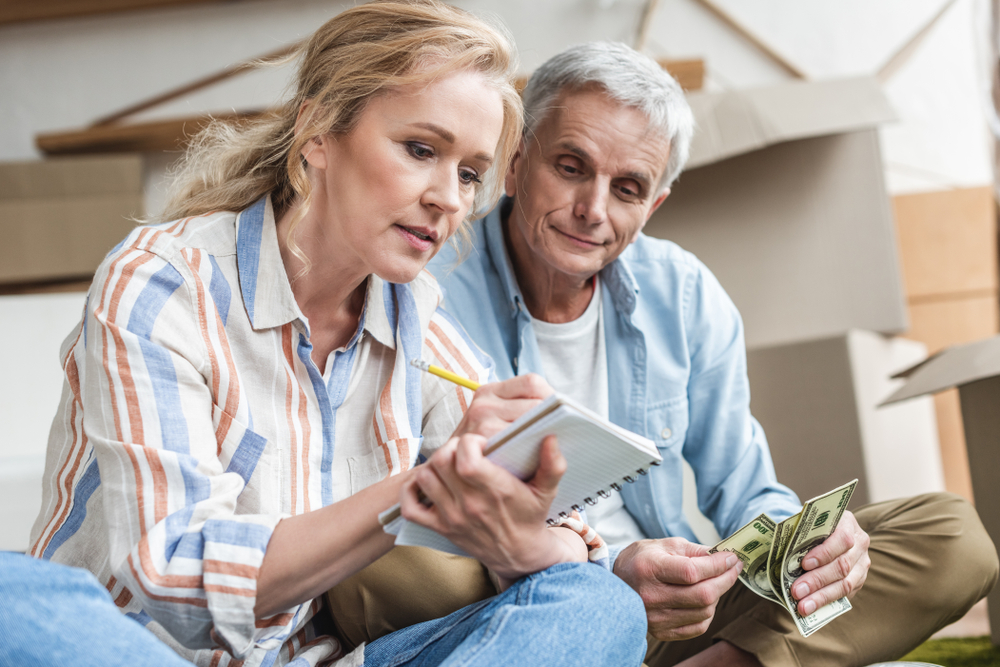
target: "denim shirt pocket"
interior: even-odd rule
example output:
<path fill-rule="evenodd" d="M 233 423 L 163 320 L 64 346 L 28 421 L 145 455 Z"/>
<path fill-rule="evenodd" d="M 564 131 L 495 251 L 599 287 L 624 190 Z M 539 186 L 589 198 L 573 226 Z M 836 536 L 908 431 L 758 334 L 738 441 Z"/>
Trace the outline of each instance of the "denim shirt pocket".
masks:
<path fill-rule="evenodd" d="M 686 395 L 681 395 L 647 407 L 646 424 L 646 432 L 662 453 L 677 448 L 684 442 L 689 422 L 688 401 Z"/>

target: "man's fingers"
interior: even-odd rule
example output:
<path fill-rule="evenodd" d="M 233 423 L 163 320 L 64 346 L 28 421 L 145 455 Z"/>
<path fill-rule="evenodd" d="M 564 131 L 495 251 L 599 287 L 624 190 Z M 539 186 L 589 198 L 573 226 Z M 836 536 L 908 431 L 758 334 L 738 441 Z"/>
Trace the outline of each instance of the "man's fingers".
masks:
<path fill-rule="evenodd" d="M 543 440 L 539 455 L 539 465 L 533 477 L 529 482 L 530 486 L 534 487 L 538 493 L 545 497 L 554 498 L 560 480 L 567 468 L 567 462 L 559 450 L 556 436 L 549 435 Z"/>
<path fill-rule="evenodd" d="M 682 555 L 664 554 L 660 557 L 653 560 L 654 575 L 661 583 L 676 585 L 692 585 L 722 576 L 732 569 L 736 568 L 740 562 L 736 556 L 729 552 L 719 552 L 714 554 Z M 692 545 L 696 547 L 701 545 Z"/>
<path fill-rule="evenodd" d="M 835 531 L 821 544 L 810 550 L 803 559 L 802 566 L 805 571 L 813 570 L 831 563 L 854 547 L 859 539 L 866 540 L 867 536 L 857 523 L 851 512 L 845 511 Z M 867 543 L 863 546 L 867 550 Z"/>
<path fill-rule="evenodd" d="M 865 583 L 870 565 L 870 558 L 866 552 L 855 568 L 845 577 L 836 581 L 799 601 L 796 606 L 801 615 L 806 616 L 828 604 L 843 597 L 851 598 Z"/>

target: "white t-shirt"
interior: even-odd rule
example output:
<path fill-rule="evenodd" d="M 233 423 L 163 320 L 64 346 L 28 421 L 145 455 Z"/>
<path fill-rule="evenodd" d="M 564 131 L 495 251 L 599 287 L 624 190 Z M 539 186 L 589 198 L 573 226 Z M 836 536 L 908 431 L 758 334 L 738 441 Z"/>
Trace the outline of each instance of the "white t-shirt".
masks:
<path fill-rule="evenodd" d="M 605 418 L 608 418 L 608 378 L 603 321 L 603 310 L 600 285 L 595 275 L 594 280 L 594 295 L 585 312 L 576 320 L 565 323 L 551 323 L 532 318 L 531 322 L 538 344 L 542 366 L 547 380 L 555 389 Z M 646 537 L 626 509 L 619 493 L 612 491 L 611 496 L 586 509 L 588 522 L 610 545 L 623 546 Z"/>

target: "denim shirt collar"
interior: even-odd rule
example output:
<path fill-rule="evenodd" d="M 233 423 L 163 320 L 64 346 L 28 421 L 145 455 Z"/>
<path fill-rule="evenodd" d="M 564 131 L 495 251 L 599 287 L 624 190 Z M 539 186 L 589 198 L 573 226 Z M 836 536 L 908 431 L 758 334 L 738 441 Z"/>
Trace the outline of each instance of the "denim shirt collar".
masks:
<path fill-rule="evenodd" d="M 520 309 L 527 314 L 522 294 L 513 271 L 513 267 L 506 248 L 503 226 L 513 204 L 513 198 L 505 197 L 487 216 L 484 221 L 485 244 L 487 252 L 500 277 L 506 298 L 515 316 Z M 615 310 L 625 317 L 629 319 L 635 310 L 639 291 L 639 286 L 633 274 L 620 256 L 599 272 L 600 278 Z M 629 252 L 627 248 L 623 256 Z"/>

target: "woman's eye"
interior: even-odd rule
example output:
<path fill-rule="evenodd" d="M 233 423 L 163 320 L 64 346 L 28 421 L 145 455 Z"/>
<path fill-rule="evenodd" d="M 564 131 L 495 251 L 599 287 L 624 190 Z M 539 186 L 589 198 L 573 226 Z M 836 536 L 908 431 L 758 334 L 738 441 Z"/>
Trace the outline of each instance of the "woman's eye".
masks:
<path fill-rule="evenodd" d="M 460 179 L 463 184 L 468 185 L 473 183 L 477 184 L 481 184 L 483 182 L 475 171 L 467 170 L 460 170 L 459 173 Z"/>
<path fill-rule="evenodd" d="M 427 159 L 434 156 L 433 150 L 429 147 L 423 144 L 415 142 L 408 142 L 407 147 L 410 154 L 419 159 Z"/>

